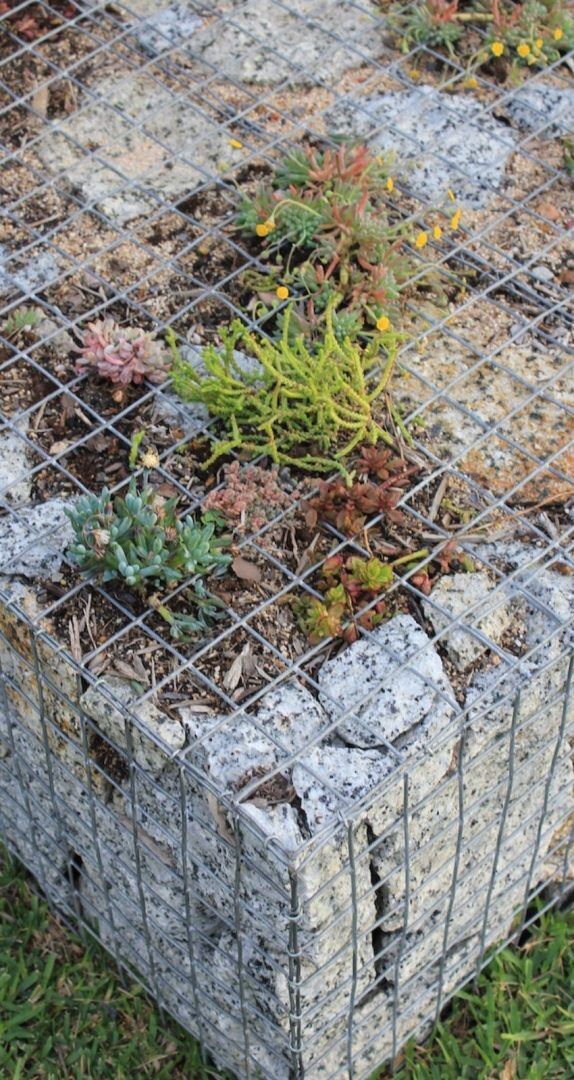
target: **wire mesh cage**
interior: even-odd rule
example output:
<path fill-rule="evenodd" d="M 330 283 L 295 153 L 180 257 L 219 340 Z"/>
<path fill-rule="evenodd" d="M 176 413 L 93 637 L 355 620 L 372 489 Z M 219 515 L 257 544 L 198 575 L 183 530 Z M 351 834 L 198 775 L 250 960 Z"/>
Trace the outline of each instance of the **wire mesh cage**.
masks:
<path fill-rule="evenodd" d="M 46 2 L 0 3 L 4 36 L 0 71 L 2 151 L 0 522 L 0 826 L 4 840 L 32 872 L 50 901 L 85 934 L 94 935 L 200 1041 L 203 1053 L 241 1077 L 369 1077 L 412 1037 L 423 1038 L 449 997 L 533 917 L 533 900 L 552 905 L 567 895 L 572 875 L 574 530 L 571 182 L 564 156 L 573 111 L 572 60 L 567 53 L 518 82 L 468 74 L 465 64 L 425 43 L 398 51 L 383 4 L 345 0 L 224 0 L 217 4 Z M 315 488 L 290 468 L 279 469 L 269 490 L 258 457 L 232 453 L 208 472 L 201 469 L 219 432 L 203 407 L 180 402 L 168 381 L 104 389 L 76 364 L 82 333 L 102 317 L 174 336 L 193 363 L 235 316 L 264 336 L 272 329 L 268 307 L 249 303 L 248 277 L 270 272 L 262 251 L 235 228 L 238 193 L 258 183 L 293 147 L 333 145 L 345 135 L 401 162 L 387 202 L 406 218 L 422 222 L 449 190 L 465 209 L 459 229 L 434 231 L 413 254 L 394 398 L 413 441 L 405 451 L 410 480 L 400 490 L 392 542 L 418 543 L 418 560 L 396 558 L 382 620 L 371 596 L 357 613 L 352 640 L 308 640 L 293 613 L 298 602 L 320 599 L 323 568 L 384 552 L 383 509 L 371 512 L 351 537 L 337 520 L 305 532 L 305 514 Z M 67 555 L 72 530 L 66 511 L 81 494 L 126 490 L 140 443 L 154 447 L 153 482 L 190 520 L 234 478 L 260 488 L 259 515 L 247 514 L 234 537 L 234 566 L 212 589 L 224 613 L 214 629 L 185 640 L 169 634 L 189 581 L 179 582 L 158 601 L 80 574 Z M 439 291 L 427 288 L 430 261 Z"/>

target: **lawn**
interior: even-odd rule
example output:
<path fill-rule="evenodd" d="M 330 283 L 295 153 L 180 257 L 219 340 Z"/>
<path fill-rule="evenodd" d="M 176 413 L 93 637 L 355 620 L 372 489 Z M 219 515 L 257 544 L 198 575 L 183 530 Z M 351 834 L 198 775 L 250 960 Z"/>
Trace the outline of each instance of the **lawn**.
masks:
<path fill-rule="evenodd" d="M 205 1080 L 222 1075 L 202 1064 L 196 1043 L 175 1024 L 162 1019 L 145 994 L 135 985 L 124 987 L 101 949 L 83 943 L 64 929 L 28 886 L 25 872 L 5 856 L 0 862 L 0 1076 L 5 1080 L 93 1080 L 130 1080 L 142 1077 L 178 1080 Z M 574 1077 L 574 1019 L 570 1011 L 574 995 L 574 912 L 545 914 L 521 949 L 507 949 L 495 956 L 475 992 L 462 991 L 426 1046 L 408 1049 L 397 1077 L 403 1080 L 548 1080 Z"/>

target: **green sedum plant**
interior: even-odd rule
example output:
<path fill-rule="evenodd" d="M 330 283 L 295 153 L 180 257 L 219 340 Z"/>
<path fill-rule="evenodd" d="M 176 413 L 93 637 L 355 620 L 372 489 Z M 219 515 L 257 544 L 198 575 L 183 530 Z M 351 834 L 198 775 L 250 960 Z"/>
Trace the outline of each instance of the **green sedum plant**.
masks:
<path fill-rule="evenodd" d="M 23 307 L 17 309 L 6 318 L 1 329 L 4 336 L 9 339 L 17 336 L 24 331 L 32 330 L 40 320 L 40 314 L 36 309 Z"/>
<path fill-rule="evenodd" d="M 393 441 L 375 417 L 374 406 L 378 403 L 392 413 L 396 423 L 401 423 L 387 395 L 396 357 L 398 337 L 392 330 L 377 335 L 365 349 L 347 339 L 342 343 L 338 341 L 333 328 L 333 306 L 326 312 L 326 330 L 322 342 L 310 350 L 300 335 L 292 343 L 289 332 L 290 310 L 287 311 L 281 339 L 276 342 L 253 334 L 237 319 L 228 330 L 221 330 L 222 347 L 209 346 L 202 352 L 206 375 L 179 356 L 172 334 L 169 339 L 174 355 L 173 386 L 183 400 L 203 403 L 211 415 L 221 421 L 226 435 L 216 445 L 209 462 L 232 450 L 268 455 L 275 464 L 287 464 L 314 472 L 331 472 L 337 468 L 345 474 L 344 460 L 358 444 Z M 256 358 L 259 367 L 249 372 L 237 360 L 235 350 L 238 346 Z M 383 360 L 382 374 L 372 383 L 368 376 L 381 356 Z"/>
<path fill-rule="evenodd" d="M 349 643 L 358 639 L 358 626 L 371 630 L 381 622 L 387 609 L 387 603 L 381 595 L 393 582 L 392 566 L 375 557 L 368 559 L 358 556 L 345 557 L 339 554 L 329 557 L 323 564 L 317 587 L 323 594 L 323 599 L 306 597 L 295 604 L 295 614 L 310 643 L 316 644 L 328 637 L 341 638 Z M 376 601 L 367 611 L 356 617 L 354 612 Z"/>
<path fill-rule="evenodd" d="M 356 641 L 359 635 L 359 628 L 370 630 L 377 626 L 390 612 L 388 602 L 384 595 L 394 580 L 394 567 L 405 566 L 411 571 L 411 581 L 415 582 L 416 575 L 412 575 L 420 560 L 425 559 L 429 554 L 428 549 L 423 548 L 386 562 L 375 556 L 367 557 L 356 555 L 347 556 L 341 553 L 330 556 L 322 564 L 316 588 L 322 594 L 322 599 L 307 596 L 294 602 L 294 613 L 310 644 L 316 644 L 328 637 L 340 638 L 349 643 Z M 418 588 L 425 583 L 426 576 L 423 571 L 416 582 Z"/>
<path fill-rule="evenodd" d="M 85 495 L 67 512 L 76 538 L 68 550 L 69 558 L 86 574 L 96 574 L 102 582 L 120 580 L 130 587 L 143 592 L 152 586 L 158 588 L 173 587 L 180 581 L 195 575 L 195 579 L 190 589 L 193 595 L 194 614 L 179 616 L 156 604 L 160 613 L 171 625 L 172 636 L 180 637 L 189 632 L 205 629 L 219 614 L 217 602 L 207 596 L 204 579 L 208 575 L 221 575 L 228 567 L 231 557 L 224 550 L 227 539 L 215 536 L 215 524 L 179 518 L 176 512 L 177 498 L 163 500 L 146 481 L 139 491 L 134 477 L 125 496 L 112 496 L 107 488 L 98 495 Z"/>

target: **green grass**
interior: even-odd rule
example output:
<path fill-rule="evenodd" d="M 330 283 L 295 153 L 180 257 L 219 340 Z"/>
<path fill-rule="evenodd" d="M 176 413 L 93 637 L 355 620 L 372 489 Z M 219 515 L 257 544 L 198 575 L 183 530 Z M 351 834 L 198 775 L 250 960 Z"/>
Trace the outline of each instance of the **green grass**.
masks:
<path fill-rule="evenodd" d="M 149 1077 L 158 1080 L 208 1080 L 221 1074 L 202 1066 L 197 1044 L 174 1023 L 163 1021 L 145 993 L 135 983 L 124 989 L 117 973 L 104 951 L 93 943 L 86 946 L 59 923 L 28 886 L 25 871 L 0 853 L 0 1077 L 4 1080 L 105 1080 L 138 1080 Z"/>
<path fill-rule="evenodd" d="M 527 942 L 519 949 L 506 948 L 494 957 L 478 981 L 476 992 L 462 990 L 455 999 L 446 1022 L 438 1024 L 431 1039 L 425 1047 L 407 1047 L 402 1070 L 397 1073 L 398 1080 L 513 1080 L 571 1080 L 574 1074 L 574 911 L 565 912 L 547 912 L 530 932 Z"/>
<path fill-rule="evenodd" d="M 86 946 L 61 926 L 28 886 L 25 872 L 0 853 L 0 1077 L 4 1080 L 93 1080 L 138 1080 L 149 1077 L 161 1080 L 211 1080 L 221 1074 L 202 1065 L 196 1043 L 174 1023 L 163 1022 L 144 992 L 134 985 L 124 988 L 104 952 L 94 944 Z M 545 914 L 524 947 L 500 952 L 480 979 L 476 992 L 462 991 L 425 1048 L 408 1047 L 397 1077 L 402 1080 L 567 1080 L 574 1076 L 574 1018 L 571 1011 L 574 994 L 574 912 Z"/>

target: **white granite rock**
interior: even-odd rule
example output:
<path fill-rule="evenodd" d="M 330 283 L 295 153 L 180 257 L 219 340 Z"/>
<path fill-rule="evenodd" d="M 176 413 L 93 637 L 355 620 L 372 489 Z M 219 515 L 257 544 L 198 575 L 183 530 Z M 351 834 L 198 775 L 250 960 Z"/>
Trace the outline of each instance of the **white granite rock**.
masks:
<path fill-rule="evenodd" d="M 265 0 L 230 0 L 223 20 L 214 19 L 193 38 L 193 54 L 217 73 L 218 77 L 248 83 L 276 85 L 288 80 L 291 85 L 306 85 L 321 81 L 334 84 L 346 70 L 356 67 L 382 54 L 384 46 L 380 9 L 370 0 L 362 0 L 360 7 L 349 0 L 323 0 L 319 11 L 314 0 L 290 0 L 289 5 L 270 4 Z"/>
<path fill-rule="evenodd" d="M 202 25 L 202 19 L 189 8 L 187 4 L 175 2 L 151 13 L 145 18 L 136 23 L 135 36 L 139 46 L 144 52 L 153 57 L 159 56 L 167 50 L 181 49 L 189 45 L 193 46 L 193 38 Z"/>
<path fill-rule="evenodd" d="M 0 506 L 20 506 L 28 502 L 31 492 L 29 448 L 26 442 L 16 431 L 6 428 L 0 431 Z M 16 425 L 25 436 L 28 427 L 27 420 L 21 418 Z"/>
<path fill-rule="evenodd" d="M 441 695 L 454 699 L 439 656 L 425 633 L 410 615 L 397 615 L 323 665 L 319 673 L 320 701 L 332 721 L 341 718 L 337 727 L 338 734 L 351 745 L 361 747 L 376 747 L 396 743 L 424 722 L 434 724 L 434 713 L 440 714 L 440 721 L 446 725 L 450 718 L 450 711 Z"/>
<path fill-rule="evenodd" d="M 193 434 L 205 427 L 209 420 L 209 414 L 207 408 L 201 403 L 184 403 L 172 391 L 159 391 L 154 398 L 154 419 L 172 426 L 180 427 L 188 435 Z"/>
<path fill-rule="evenodd" d="M 26 298 L 45 288 L 58 278 L 60 269 L 51 250 L 36 247 L 32 254 L 28 254 L 25 262 L 19 257 L 14 258 L 0 246 L 0 294 L 22 293 Z"/>
<path fill-rule="evenodd" d="M 260 726 L 274 735 L 290 754 L 302 748 L 313 740 L 319 741 L 321 733 L 328 727 L 329 719 L 319 703 L 306 688 L 295 680 L 291 679 L 271 690 L 263 699 L 257 711 L 257 721 Z"/>
<path fill-rule="evenodd" d="M 258 774 L 264 776 L 266 772 L 274 767 L 278 759 L 278 749 L 247 714 L 240 713 L 236 716 L 194 714 L 184 708 L 180 712 L 191 742 L 190 756 L 196 765 L 200 764 L 221 794 L 236 792 Z M 200 741 L 195 746 L 195 739 Z"/>
<path fill-rule="evenodd" d="M 106 902 L 105 886 L 98 874 L 92 869 L 81 878 L 79 892 L 85 918 L 96 924 L 100 938 L 111 953 L 143 975 L 151 992 L 162 999 L 169 1010 L 195 1037 L 204 1036 L 210 1047 L 210 1053 L 220 1068 L 232 1068 L 238 1072 L 245 1063 L 243 1052 L 242 1001 L 232 955 L 228 959 L 226 951 L 235 939 L 228 929 L 219 932 L 210 943 L 196 939 L 194 943 L 194 964 L 197 981 L 195 993 L 192 987 L 190 957 L 187 941 L 177 941 L 160 931 L 151 918 L 144 923 L 140 904 L 120 903 L 120 897 L 112 892 L 111 917 Z M 253 991 L 254 970 L 261 979 L 267 973 L 263 965 L 258 965 L 256 952 L 250 940 L 245 943 L 246 960 L 244 966 L 244 1000 L 248 1009 L 250 1032 L 249 1054 L 252 1069 L 260 1070 L 260 1075 L 278 1080 L 288 1080 L 289 1070 L 285 1035 L 274 1021 L 269 989 L 267 985 L 268 1016 L 263 1013 Z M 198 927 L 198 910 L 192 905 L 192 931 Z M 203 921 L 200 911 L 199 924 Z"/>
<path fill-rule="evenodd" d="M 345 747 L 326 747 L 311 750 L 306 754 L 304 762 L 297 763 L 293 770 L 293 783 L 310 829 L 315 832 L 334 819 L 344 819 L 349 810 L 365 800 L 370 790 L 384 780 L 391 772 L 395 763 L 390 752 L 381 754 L 376 750 L 353 749 Z"/>
<path fill-rule="evenodd" d="M 569 87 L 559 87 L 544 81 L 530 79 L 514 90 L 502 104 L 504 111 L 519 128 L 534 133 L 542 139 L 556 138 L 573 133 L 574 127 L 572 119 L 574 112 L 574 90 Z"/>
<path fill-rule="evenodd" d="M 85 198 L 113 220 L 124 223 L 146 212 L 155 204 L 154 193 L 170 201 L 190 192 L 197 184 L 218 173 L 229 152 L 228 137 L 225 130 L 190 108 L 186 101 L 177 98 L 144 71 L 123 77 L 108 77 L 97 84 L 98 99 L 85 102 L 83 109 L 47 129 L 35 146 L 47 169 L 64 174 L 67 182 L 80 189 Z"/>
<path fill-rule="evenodd" d="M 95 683 L 82 695 L 80 703 L 82 710 L 93 719 L 102 733 L 108 736 L 112 743 L 128 751 L 129 730 L 133 746 L 133 759 L 143 768 L 155 775 L 161 772 L 169 758 L 177 754 L 185 746 L 186 734 L 183 723 L 167 715 L 148 699 L 138 704 L 137 696 L 126 681 L 107 677 Z M 130 717 L 137 716 L 137 722 Z"/>
<path fill-rule="evenodd" d="M 65 511 L 73 503 L 62 499 L 54 499 L 47 502 L 19 508 L 16 517 L 9 516 L 0 519 L 0 573 L 5 575 L 22 576 L 31 579 L 48 577 L 59 569 L 66 549 L 73 537 L 73 530 Z"/>
<path fill-rule="evenodd" d="M 405 179 L 415 194 L 436 202 L 444 199 L 448 189 L 454 190 L 458 201 L 469 207 L 483 207 L 502 186 L 506 163 L 516 144 L 516 135 L 492 116 L 470 95 L 447 96 L 437 88 L 426 85 L 412 90 L 385 93 L 363 98 L 347 98 L 326 113 L 327 129 L 334 134 L 366 138 L 372 147 L 398 153 L 402 160 L 412 161 L 412 168 L 405 173 Z"/>
<path fill-rule="evenodd" d="M 73 354 L 75 349 L 75 342 L 68 330 L 64 329 L 58 321 L 47 316 L 42 308 L 37 308 L 38 321 L 34 324 L 33 331 L 36 340 L 42 342 L 45 340 L 49 347 L 57 351 L 62 358 Z"/>
<path fill-rule="evenodd" d="M 472 573 L 461 573 L 441 576 L 434 586 L 429 599 L 423 601 L 423 609 L 435 632 L 439 634 L 449 656 L 459 669 L 463 670 L 480 657 L 489 647 L 488 642 L 471 632 L 471 627 L 498 645 L 513 619 L 512 605 L 507 593 L 502 587 L 497 589 L 497 581 L 486 572 L 477 571 Z M 458 624 L 452 625 L 452 619 L 460 619 Z M 466 618 L 466 612 L 474 608 Z"/>

